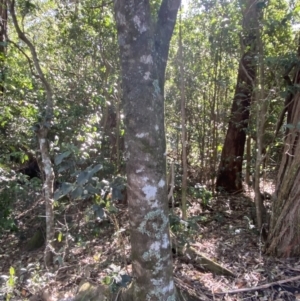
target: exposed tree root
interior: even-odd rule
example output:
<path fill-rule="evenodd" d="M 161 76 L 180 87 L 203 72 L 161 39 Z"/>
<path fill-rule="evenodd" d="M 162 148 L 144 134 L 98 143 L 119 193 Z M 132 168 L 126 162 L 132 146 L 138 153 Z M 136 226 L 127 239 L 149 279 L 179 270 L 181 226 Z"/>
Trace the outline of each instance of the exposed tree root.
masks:
<path fill-rule="evenodd" d="M 77 296 L 72 301 L 130 301 L 134 300 L 133 294 L 133 290 L 132 288 L 134 284 L 125 289 L 121 289 L 117 292 L 112 292 L 110 286 L 100 285 L 94 285 L 89 282 L 84 282 L 80 287 Z M 181 290 L 182 289 L 177 288 L 177 292 L 176 301 L 200 301 L 203 300 L 198 298 L 191 293 L 190 292 Z"/>

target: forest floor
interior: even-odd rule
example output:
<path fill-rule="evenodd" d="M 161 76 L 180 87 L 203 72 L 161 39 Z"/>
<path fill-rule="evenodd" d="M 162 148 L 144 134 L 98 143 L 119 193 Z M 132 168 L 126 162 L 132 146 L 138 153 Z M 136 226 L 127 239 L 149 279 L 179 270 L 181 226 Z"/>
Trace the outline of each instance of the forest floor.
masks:
<path fill-rule="evenodd" d="M 121 273 L 131 274 L 128 211 L 126 205 L 118 205 L 118 214 L 109 216 L 109 222 L 98 223 L 91 213 L 92 204 L 87 202 L 69 204 L 59 211 L 57 220 L 61 230 L 57 232 L 58 241 L 56 246 L 60 253 L 56 257 L 56 266 L 51 270 L 45 270 L 43 260 L 43 247 L 29 251 L 28 239 L 41 228 L 39 216 L 44 216 L 44 207 L 38 199 L 25 208 L 23 204 L 16 208 L 16 219 L 18 217 L 19 233 L 5 233 L 0 239 L 0 300 L 22 300 L 43 301 L 58 300 L 71 301 L 82 281 L 88 280 L 94 283 L 107 282 Z M 296 300 L 300 300 L 300 258 L 278 259 L 263 255 L 264 245 L 252 222 L 250 210 L 253 206 L 253 192 L 247 189 L 242 195 L 215 196 L 204 210 L 200 200 L 190 200 L 189 216 L 196 221 L 191 227 L 171 227 L 172 233 L 184 239 L 200 253 L 231 271 L 235 277 L 214 274 L 204 266 L 196 263 L 192 257 L 188 260 L 174 255 L 174 275 L 177 286 L 192 293 L 200 300 Z M 273 184 L 265 184 L 264 190 L 272 194 Z"/>

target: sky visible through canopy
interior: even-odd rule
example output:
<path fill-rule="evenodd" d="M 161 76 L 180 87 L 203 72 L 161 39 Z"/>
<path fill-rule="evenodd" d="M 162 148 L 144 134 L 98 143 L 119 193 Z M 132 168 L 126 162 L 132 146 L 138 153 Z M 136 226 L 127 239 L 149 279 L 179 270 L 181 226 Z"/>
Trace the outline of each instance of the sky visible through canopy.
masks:
<path fill-rule="evenodd" d="M 186 7 L 190 1 L 191 0 L 182 0 L 182 5 Z"/>

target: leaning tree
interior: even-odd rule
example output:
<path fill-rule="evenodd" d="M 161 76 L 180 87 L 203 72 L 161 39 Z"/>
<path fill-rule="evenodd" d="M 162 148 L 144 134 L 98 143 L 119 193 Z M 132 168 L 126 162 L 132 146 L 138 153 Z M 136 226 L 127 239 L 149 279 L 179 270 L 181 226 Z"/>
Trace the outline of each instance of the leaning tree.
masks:
<path fill-rule="evenodd" d="M 242 189 L 242 184 L 241 177 L 244 149 L 246 138 L 246 130 L 248 126 L 248 122 L 251 103 L 256 75 L 256 65 L 255 61 L 257 56 L 256 35 L 258 24 L 258 12 L 260 8 L 258 0 L 245 0 L 241 2 L 244 8 L 243 15 L 243 31 L 241 35 L 241 41 L 243 53 L 239 63 L 236 88 L 231 110 L 231 114 L 223 148 L 217 178 L 216 185 L 217 189 L 229 192 L 235 192 Z"/>

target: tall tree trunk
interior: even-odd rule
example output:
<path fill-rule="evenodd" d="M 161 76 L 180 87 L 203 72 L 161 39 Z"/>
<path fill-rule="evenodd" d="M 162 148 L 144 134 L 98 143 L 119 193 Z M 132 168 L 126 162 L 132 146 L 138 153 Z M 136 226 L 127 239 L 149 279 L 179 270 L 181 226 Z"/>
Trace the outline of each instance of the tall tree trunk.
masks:
<path fill-rule="evenodd" d="M 131 291 L 133 295 L 130 300 L 138 301 L 145 300 L 175 300 L 175 287 L 173 278 L 172 261 L 170 246 L 167 193 L 166 176 L 166 146 L 164 124 L 164 92 L 165 70 L 168 56 L 169 46 L 175 23 L 180 0 L 163 0 L 158 13 L 156 25 L 152 21 L 149 0 L 115 0 L 114 4 L 121 60 L 125 123 L 125 152 L 127 176 L 128 204 L 131 226 L 132 263 L 134 280 Z"/>
<path fill-rule="evenodd" d="M 298 92 L 289 103 L 287 110 L 288 114 L 287 119 L 288 126 L 286 132 L 285 144 L 281 162 L 277 178 L 276 189 L 273 197 L 271 221 L 270 226 L 267 244 L 267 253 L 281 257 L 300 256 L 300 233 L 299 229 L 300 221 L 300 138 L 299 122 L 300 118 L 300 93 Z M 299 67 L 296 71 L 295 84 L 300 84 Z"/>
<path fill-rule="evenodd" d="M 187 195 L 187 144 L 186 121 L 186 114 L 185 99 L 186 95 L 185 94 L 184 75 L 183 56 L 182 33 L 182 27 L 181 16 L 180 14 L 179 35 L 179 57 L 180 79 L 180 87 L 181 109 L 181 129 L 182 151 L 182 187 L 181 185 L 182 192 L 181 196 L 182 210 L 182 217 L 185 221 L 187 217 L 186 199 Z"/>
<path fill-rule="evenodd" d="M 119 83 L 118 86 L 117 91 L 115 96 L 116 110 L 116 128 L 115 132 L 116 140 L 116 164 L 115 162 L 116 168 L 116 173 L 119 173 L 120 171 L 120 126 L 121 118 L 120 113 L 121 91 L 121 87 Z"/>
<path fill-rule="evenodd" d="M 221 156 L 221 160 L 219 166 L 216 184 L 217 189 L 228 192 L 235 192 L 242 189 L 242 182 L 241 177 L 244 149 L 246 137 L 246 130 L 248 126 L 249 112 L 253 91 L 256 74 L 255 57 L 257 52 L 256 47 L 256 34 L 258 25 L 257 0 L 243 0 L 246 8 L 243 14 L 243 30 L 242 47 L 244 52 L 239 64 L 237 82 L 231 112 L 230 120 Z"/>
<path fill-rule="evenodd" d="M 250 135 L 247 136 L 246 145 L 246 166 L 245 181 L 248 186 L 250 185 L 250 180 L 251 162 L 251 139 Z"/>
<path fill-rule="evenodd" d="M 39 145 L 39 150 L 41 155 L 42 171 L 44 175 L 44 182 L 43 189 L 46 211 L 46 245 L 44 259 L 46 267 L 53 263 L 53 251 L 54 229 L 53 195 L 54 173 L 52 163 L 50 159 L 48 138 L 48 133 L 51 127 L 53 116 L 53 94 L 51 86 L 45 76 L 44 72 L 43 72 L 34 46 L 21 29 L 19 25 L 15 11 L 15 1 L 7 0 L 11 17 L 18 36 L 28 47 L 30 51 L 33 63 L 46 93 L 45 116 L 41 122 L 35 127 L 35 132 L 37 136 Z"/>
<path fill-rule="evenodd" d="M 211 124 L 210 126 L 212 131 L 210 135 L 212 140 L 211 145 L 210 166 L 210 175 L 211 189 L 215 191 L 216 173 L 217 156 L 218 140 L 218 114 L 219 116 L 218 100 L 220 97 L 220 88 L 219 79 L 221 78 L 222 62 L 223 31 L 222 29 L 218 37 L 218 41 L 222 41 L 216 45 L 212 45 L 215 50 L 213 51 L 215 59 L 214 60 L 213 79 L 212 77 L 213 83 L 213 94 L 210 102 L 210 109 L 211 107 L 210 116 Z"/>
<path fill-rule="evenodd" d="M 6 42 L 7 34 L 7 9 L 6 0 L 1 0 L 0 3 L 0 97 L 1 101 L 4 93 L 5 70 L 5 66 L 6 46 L 7 40 Z"/>
<path fill-rule="evenodd" d="M 265 240 L 265 229 L 261 227 L 263 227 L 264 218 L 266 215 L 266 210 L 264 206 L 263 201 L 262 195 L 260 191 L 260 181 L 261 165 L 263 161 L 264 136 L 266 116 L 268 109 L 268 101 L 265 96 L 264 87 L 265 83 L 264 78 L 264 53 L 262 37 L 262 30 L 261 26 L 257 29 L 258 53 L 258 69 L 259 73 L 257 83 L 257 87 L 256 108 L 257 112 L 256 116 L 257 120 L 256 121 L 257 126 L 256 149 L 257 149 L 255 167 L 255 179 L 254 184 L 255 198 L 256 214 L 257 228 L 261 231 Z"/>

